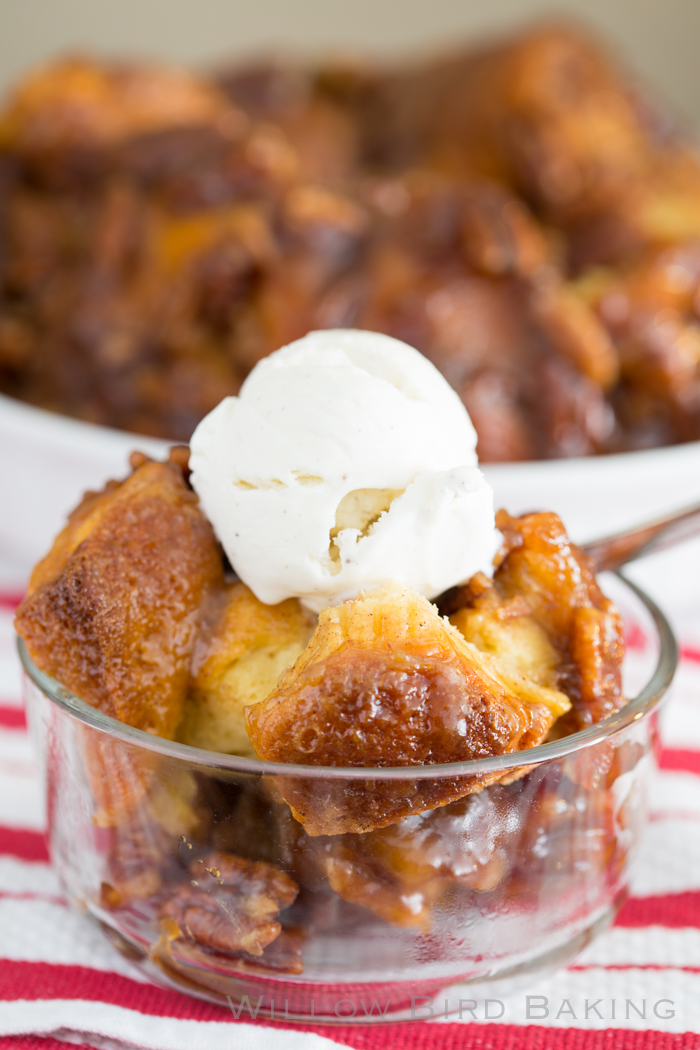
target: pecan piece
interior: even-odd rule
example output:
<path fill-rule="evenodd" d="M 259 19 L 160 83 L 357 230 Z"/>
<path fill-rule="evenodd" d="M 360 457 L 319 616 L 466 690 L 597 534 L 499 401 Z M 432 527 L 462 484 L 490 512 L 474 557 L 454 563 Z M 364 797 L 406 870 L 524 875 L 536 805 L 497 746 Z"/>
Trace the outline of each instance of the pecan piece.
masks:
<path fill-rule="evenodd" d="M 164 919 L 155 956 L 161 965 L 191 976 L 191 967 L 198 969 L 206 968 L 212 974 L 215 970 L 219 975 L 242 974 L 275 976 L 281 974 L 299 974 L 303 972 L 302 951 L 304 936 L 299 928 L 283 928 L 275 941 L 258 956 L 253 956 L 246 952 L 236 953 L 221 953 L 201 946 L 196 942 L 188 941 L 176 923 L 169 919 Z"/>
<path fill-rule="evenodd" d="M 193 883 L 177 887 L 161 907 L 159 917 L 174 919 L 180 929 L 182 938 L 212 949 L 225 952 L 244 951 L 254 956 L 260 956 L 267 945 L 277 938 L 282 928 L 277 919 L 281 910 L 290 906 L 297 896 L 298 886 L 288 875 L 269 863 L 249 860 L 228 853 L 212 852 L 189 865 Z"/>
<path fill-rule="evenodd" d="M 109 908 L 126 907 L 134 901 L 147 899 L 160 890 L 164 860 L 167 855 L 167 839 L 161 828 L 142 813 L 135 812 L 128 823 L 118 825 L 109 829 L 110 841 L 106 874 L 108 879 L 102 883 L 101 892 L 102 903 Z"/>

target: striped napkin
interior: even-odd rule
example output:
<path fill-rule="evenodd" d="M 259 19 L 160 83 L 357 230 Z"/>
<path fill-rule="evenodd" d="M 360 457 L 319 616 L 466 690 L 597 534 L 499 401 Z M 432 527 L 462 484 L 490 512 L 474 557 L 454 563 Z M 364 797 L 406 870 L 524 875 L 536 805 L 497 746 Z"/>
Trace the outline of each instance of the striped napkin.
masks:
<path fill-rule="evenodd" d="M 442 1017 L 440 1000 L 425 1006 L 426 1023 L 311 1027 L 266 1023 L 150 985 L 108 944 L 91 920 L 70 910 L 50 866 L 43 837 L 44 809 L 21 701 L 19 668 L 15 653 L 11 614 L 20 596 L 0 572 L 0 1049 L 53 1050 L 68 1043 L 113 1050 L 124 1045 L 167 1050 L 312 1050 L 341 1046 L 367 1050 L 388 1047 L 410 1050 L 473 1048 L 504 1050 L 553 1047 L 569 1050 L 700 1048 L 700 608 L 678 624 L 683 651 L 681 668 L 663 719 L 663 749 L 651 793 L 652 818 L 637 867 L 632 896 L 612 928 L 594 942 L 569 968 L 513 994 L 480 1001 L 460 1019 Z"/>

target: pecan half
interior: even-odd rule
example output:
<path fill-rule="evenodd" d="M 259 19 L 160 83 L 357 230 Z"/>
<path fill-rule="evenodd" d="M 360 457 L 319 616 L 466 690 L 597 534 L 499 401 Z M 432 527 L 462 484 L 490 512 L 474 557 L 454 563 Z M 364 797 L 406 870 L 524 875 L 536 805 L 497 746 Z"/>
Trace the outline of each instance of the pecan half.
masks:
<path fill-rule="evenodd" d="M 298 886 L 288 875 L 269 863 L 244 859 L 228 853 L 212 852 L 191 864 L 192 883 L 177 886 L 161 907 L 159 917 L 174 919 L 180 929 L 182 938 L 210 949 L 227 952 L 244 951 L 254 956 L 260 956 L 267 945 L 277 938 L 282 928 L 277 919 L 281 910 L 290 906 L 297 896 Z"/>

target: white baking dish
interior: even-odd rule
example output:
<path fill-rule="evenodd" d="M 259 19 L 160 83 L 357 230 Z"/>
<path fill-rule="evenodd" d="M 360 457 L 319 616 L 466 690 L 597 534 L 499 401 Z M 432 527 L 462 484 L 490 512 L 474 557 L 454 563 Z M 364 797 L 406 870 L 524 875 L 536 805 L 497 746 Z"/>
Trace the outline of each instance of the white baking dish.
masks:
<path fill-rule="evenodd" d="M 128 471 L 128 455 L 137 448 L 160 458 L 168 447 L 166 442 L 87 423 L 30 406 L 0 394 L 0 489 L 2 504 L 0 515 L 0 552 L 6 560 L 12 560 L 20 570 L 26 571 L 48 548 L 58 529 L 85 490 L 101 488 L 108 478 L 122 476 Z"/>
<path fill-rule="evenodd" d="M 108 478 L 125 475 L 129 455 L 136 448 L 161 458 L 168 447 L 168 442 L 73 420 L 0 395 L 0 491 L 3 497 L 0 518 L 0 551 L 24 573 L 50 547 L 53 537 L 84 490 L 100 488 Z M 490 465 L 484 470 L 495 489 L 496 504 L 516 513 L 534 509 L 554 509 L 562 516 L 573 537 L 581 541 L 620 529 L 700 499 L 700 441 L 688 444 L 620 455 L 528 463 Z M 673 552 L 656 557 L 641 569 L 641 580 L 659 600 L 692 607 L 700 577 L 700 540 Z"/>

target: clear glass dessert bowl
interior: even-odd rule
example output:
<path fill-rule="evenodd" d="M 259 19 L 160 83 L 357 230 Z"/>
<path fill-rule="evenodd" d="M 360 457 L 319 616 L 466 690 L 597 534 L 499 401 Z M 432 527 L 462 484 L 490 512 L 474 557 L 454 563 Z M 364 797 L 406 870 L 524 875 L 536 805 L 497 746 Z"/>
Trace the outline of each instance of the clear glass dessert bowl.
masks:
<path fill-rule="evenodd" d="M 45 771 L 51 857 L 71 902 L 97 920 L 112 943 L 152 980 L 232 1008 L 237 1015 L 345 1023 L 423 1017 L 431 1000 L 441 1014 L 454 1011 L 480 987 L 516 979 L 565 963 L 610 922 L 625 899 L 636 850 L 645 824 L 658 710 L 678 661 L 675 640 L 664 616 L 644 593 L 620 576 L 606 576 L 605 588 L 624 618 L 628 644 L 622 676 L 628 701 L 622 709 L 587 729 L 518 753 L 447 765 L 373 769 L 285 765 L 205 751 L 150 735 L 105 716 L 34 667 L 20 641 L 28 712 Z M 307 801 L 337 809 L 358 796 L 375 808 L 448 780 L 466 793 L 458 801 L 364 834 L 309 836 L 291 814 L 287 801 L 299 810 Z"/>

